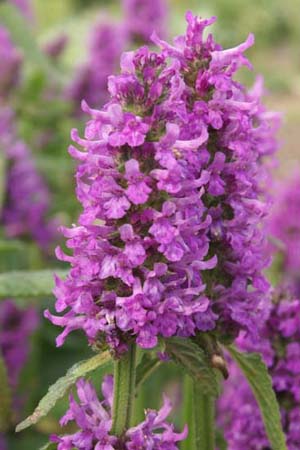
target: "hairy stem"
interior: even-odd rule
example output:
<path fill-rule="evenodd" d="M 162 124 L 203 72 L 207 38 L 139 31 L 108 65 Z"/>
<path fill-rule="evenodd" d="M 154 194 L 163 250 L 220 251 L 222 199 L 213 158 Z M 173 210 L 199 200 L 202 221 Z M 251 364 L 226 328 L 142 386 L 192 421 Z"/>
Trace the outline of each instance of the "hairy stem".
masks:
<path fill-rule="evenodd" d="M 114 389 L 113 412 L 113 420 L 112 433 L 117 436 L 122 436 L 125 431 L 132 425 L 133 412 L 133 408 L 135 393 L 136 362 L 136 344 L 130 344 L 127 352 L 122 357 L 122 358 L 114 362 Z"/>

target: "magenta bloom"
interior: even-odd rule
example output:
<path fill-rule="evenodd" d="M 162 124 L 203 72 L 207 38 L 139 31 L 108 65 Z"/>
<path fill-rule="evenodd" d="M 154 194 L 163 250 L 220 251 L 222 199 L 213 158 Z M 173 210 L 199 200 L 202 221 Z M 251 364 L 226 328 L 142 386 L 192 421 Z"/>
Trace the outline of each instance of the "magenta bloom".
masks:
<path fill-rule="evenodd" d="M 155 30 L 160 36 L 165 36 L 165 32 L 167 24 L 167 19 L 168 11 L 167 0 L 122 0 L 125 19 L 125 25 L 129 34 L 129 37 L 131 41 L 139 43 L 151 43 L 151 35 Z"/>
<path fill-rule="evenodd" d="M 62 427 L 71 421 L 75 421 L 80 430 L 72 435 L 58 436 L 52 436 L 51 440 L 58 443 L 57 450 L 70 450 L 75 447 L 79 450 L 112 450 L 116 449 L 123 450 L 177 450 L 178 447 L 176 443 L 186 438 L 187 434 L 186 427 L 182 433 L 176 433 L 172 425 L 167 423 L 166 419 L 171 410 L 171 405 L 169 400 L 165 396 L 163 406 L 159 411 L 147 410 L 145 414 L 145 421 L 135 427 L 128 430 L 123 438 L 119 438 L 110 434 L 112 423 L 113 381 L 112 376 L 106 376 L 102 384 L 103 401 L 99 401 L 97 394 L 92 384 L 81 378 L 77 383 L 77 392 L 80 403 L 77 403 L 72 394 L 70 397 L 70 408 L 60 421 Z"/>
<path fill-rule="evenodd" d="M 261 342 L 255 345 L 243 337 L 238 339 L 241 348 L 247 351 L 256 351 L 261 352 L 269 370 L 280 407 L 283 427 L 287 437 L 287 445 L 289 450 L 296 450 L 300 448 L 300 429 L 299 425 L 300 411 L 300 301 L 296 299 L 282 299 L 278 297 L 274 302 L 270 316 L 263 330 Z M 228 441 L 230 450 L 259 450 L 269 447 L 268 441 L 258 407 L 251 391 L 239 370 L 231 362 L 229 380 L 226 382 L 224 392 L 219 402 L 219 421 L 225 432 L 225 436 Z"/>
<path fill-rule="evenodd" d="M 70 262 L 72 268 L 66 280 L 56 279 L 56 311 L 66 313 L 62 317 L 53 316 L 47 311 L 46 316 L 65 329 L 56 341 L 59 346 L 73 329 L 83 329 L 91 343 L 104 338 L 111 348 L 120 351 L 126 349 L 126 340 L 134 338 L 140 347 L 149 348 L 156 346 L 158 336 L 193 336 L 198 331 L 215 330 L 220 338 L 234 338 L 242 328 L 254 336 L 267 314 L 269 286 L 262 273 L 267 263 L 264 253 L 265 236 L 260 224 L 269 205 L 263 200 L 265 171 L 261 158 L 275 151 L 274 130 L 277 125 L 277 116 L 266 112 L 260 101 L 262 90 L 260 79 L 250 93 L 232 78 L 240 65 L 250 65 L 243 53 L 254 42 L 251 34 L 243 45 L 223 51 L 210 35 L 204 40 L 203 31 L 214 19 L 204 20 L 187 13 L 187 34 L 176 39 L 174 47 L 153 36 L 163 51 L 157 53 L 143 47 L 136 51 L 123 54 L 121 61 L 121 74 L 109 78 L 110 102 L 101 110 L 91 109 L 83 102 L 83 110 L 90 115 L 83 139 L 74 129 L 71 137 L 83 150 L 71 145 L 70 154 L 80 161 L 76 176 L 77 182 L 76 194 L 83 207 L 78 226 L 63 230 L 72 255 L 66 255 L 58 248 L 57 258 Z"/>

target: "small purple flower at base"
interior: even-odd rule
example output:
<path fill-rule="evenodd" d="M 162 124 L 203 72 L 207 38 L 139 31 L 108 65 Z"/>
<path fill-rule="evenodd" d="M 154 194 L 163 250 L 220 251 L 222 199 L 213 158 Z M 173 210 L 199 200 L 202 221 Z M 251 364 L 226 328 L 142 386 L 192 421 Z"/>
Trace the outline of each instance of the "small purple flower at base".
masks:
<path fill-rule="evenodd" d="M 239 347 L 243 350 L 253 352 L 261 352 L 271 375 L 274 389 L 279 403 L 283 428 L 287 438 L 287 444 L 288 450 L 295 450 L 300 448 L 300 429 L 299 425 L 300 411 L 299 405 L 300 397 L 300 301 L 289 297 L 286 293 L 277 292 L 269 318 L 262 331 L 262 340 L 255 345 L 242 335 L 238 339 Z M 229 445 L 230 450 L 259 450 L 270 447 L 264 428 L 263 422 L 255 399 L 246 381 L 232 360 L 229 365 L 230 376 L 224 387 L 224 392 L 219 401 L 218 408 L 218 419 L 220 426 L 224 429 L 224 433 Z"/>
<path fill-rule="evenodd" d="M 274 134 L 278 125 L 278 115 L 267 112 L 261 103 L 262 87 L 260 79 L 249 92 L 232 78 L 238 66 L 249 64 L 243 53 L 254 42 L 251 35 L 245 43 L 230 50 L 222 50 L 210 35 L 204 39 L 204 30 L 214 19 L 204 20 L 187 13 L 187 34 L 176 39 L 174 46 L 153 37 L 162 50 L 156 53 L 145 47 L 124 54 L 121 59 L 121 75 L 109 76 L 110 101 L 100 110 L 92 109 L 83 101 L 83 110 L 90 116 L 83 139 L 72 130 L 72 138 L 81 150 L 71 145 L 70 154 L 80 162 L 76 174 L 77 185 L 76 194 L 83 208 L 76 227 L 64 231 L 71 256 L 58 250 L 57 257 L 72 264 L 67 280 L 56 282 L 57 312 L 66 314 L 59 318 L 46 313 L 48 318 L 65 329 L 57 341 L 60 346 L 70 331 L 83 328 L 91 344 L 105 341 L 117 353 L 126 349 L 128 339 L 133 339 L 143 348 L 155 347 L 159 336 L 168 337 L 173 336 L 192 337 L 199 331 L 215 330 L 219 338 L 234 339 L 242 328 L 255 338 L 269 311 L 269 286 L 262 272 L 270 261 L 264 256 L 265 232 L 261 225 L 269 206 L 264 184 L 268 172 L 262 161 L 277 149 Z"/>
<path fill-rule="evenodd" d="M 166 422 L 166 418 L 170 414 L 171 408 L 170 402 L 165 396 L 162 408 L 158 411 L 148 410 L 145 413 L 145 421 L 135 427 L 128 429 L 122 438 L 117 437 L 110 434 L 112 426 L 113 376 L 106 376 L 103 381 L 102 386 L 102 392 L 104 399 L 100 401 L 92 384 L 82 379 L 77 382 L 77 391 L 79 403 L 75 401 L 73 395 L 70 396 L 70 407 L 59 423 L 63 426 L 69 422 L 74 420 L 80 430 L 72 435 L 58 436 L 52 436 L 50 441 L 58 443 L 57 450 L 70 450 L 75 447 L 79 450 L 147 450 L 150 448 L 153 450 L 178 450 L 177 443 L 185 439 L 187 435 L 187 428 L 181 433 L 175 433 L 173 425 Z"/>

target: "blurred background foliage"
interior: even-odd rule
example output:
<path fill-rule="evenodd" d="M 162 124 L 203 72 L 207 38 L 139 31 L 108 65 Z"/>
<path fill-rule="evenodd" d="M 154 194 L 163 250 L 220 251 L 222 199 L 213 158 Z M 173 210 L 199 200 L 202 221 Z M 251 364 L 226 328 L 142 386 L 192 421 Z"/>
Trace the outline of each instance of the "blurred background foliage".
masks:
<path fill-rule="evenodd" d="M 265 102 L 271 107 L 286 114 L 282 132 L 283 150 L 279 153 L 280 165 L 280 175 L 288 173 L 299 162 L 298 133 L 300 114 L 299 102 L 300 92 L 300 9 L 298 0 L 202 0 L 169 0 L 170 15 L 167 29 L 172 36 L 182 33 L 185 27 L 184 14 L 187 8 L 202 16 L 217 15 L 218 21 L 212 29 L 224 47 L 236 45 L 245 39 L 248 32 L 255 32 L 256 44 L 248 53 L 256 72 L 263 74 L 269 95 Z M 27 142 L 34 153 L 38 167 L 47 179 L 52 197 L 50 216 L 56 215 L 58 223 L 70 224 L 76 220 L 78 207 L 74 192 L 74 164 L 66 151 L 70 141 L 70 128 L 82 127 L 80 120 L 70 114 L 70 107 L 60 95 L 48 96 L 44 93 L 53 88 L 42 69 L 24 58 L 25 80 L 18 91 L 18 96 L 12 100 L 15 106 L 20 136 Z M 77 67 L 86 60 L 89 33 L 93 24 L 101 15 L 110 15 L 121 21 L 120 1 L 111 0 L 33 0 L 34 10 L 34 20 L 30 25 L 38 43 L 42 47 L 62 32 L 68 37 L 68 43 L 59 62 L 58 72 L 62 82 L 72 79 Z M 72 335 L 61 349 L 55 348 L 55 338 L 58 331 L 47 321 L 41 318 L 41 325 L 33 337 L 30 359 L 23 371 L 22 382 L 19 390 L 26 399 L 26 405 L 23 417 L 30 413 L 47 390 L 48 386 L 65 373 L 71 365 L 89 356 L 92 352 L 87 348 L 85 338 L 78 334 Z M 0 271 L 48 266 L 59 266 L 52 256 L 42 257 L 36 247 L 29 242 L 14 241 L 10 244 L 0 244 Z M 36 449 L 46 441 L 49 434 L 59 431 L 57 421 L 67 408 L 67 399 L 61 400 L 48 417 L 37 424 L 34 428 L 24 432 L 19 437 L 10 432 L 9 450 Z M 149 407 L 157 407 L 155 391 L 166 390 L 175 402 L 180 403 L 180 391 L 176 382 L 178 371 L 169 369 L 168 364 L 147 382 L 140 396 Z M 253 74 L 243 70 L 240 76 L 250 84 L 254 79 Z M 53 297 L 40 302 L 40 311 L 53 303 Z M 101 374 L 97 373 L 96 386 L 100 384 Z M 42 141 L 47 133 L 49 138 Z"/>

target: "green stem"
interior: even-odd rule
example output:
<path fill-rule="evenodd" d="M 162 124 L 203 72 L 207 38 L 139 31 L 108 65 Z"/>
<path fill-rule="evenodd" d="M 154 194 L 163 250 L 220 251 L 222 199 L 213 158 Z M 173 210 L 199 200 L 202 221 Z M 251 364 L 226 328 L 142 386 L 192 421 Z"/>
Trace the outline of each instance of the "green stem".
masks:
<path fill-rule="evenodd" d="M 127 353 L 120 359 L 115 361 L 114 366 L 114 389 L 113 412 L 113 419 L 112 434 L 118 436 L 122 436 L 125 431 L 132 425 L 133 413 L 133 407 L 135 392 L 136 362 L 136 348 L 135 344 L 130 344 Z"/>
<path fill-rule="evenodd" d="M 184 375 L 183 392 L 183 397 L 182 420 L 182 425 L 188 425 L 188 435 L 186 439 L 181 443 L 180 450 L 194 450 L 195 434 L 195 424 L 193 410 L 193 379 L 188 375 Z"/>
<path fill-rule="evenodd" d="M 215 401 L 213 397 L 205 395 L 201 390 L 197 381 L 194 381 L 193 386 L 193 414 L 195 423 L 194 444 L 194 450 L 215 450 Z"/>

